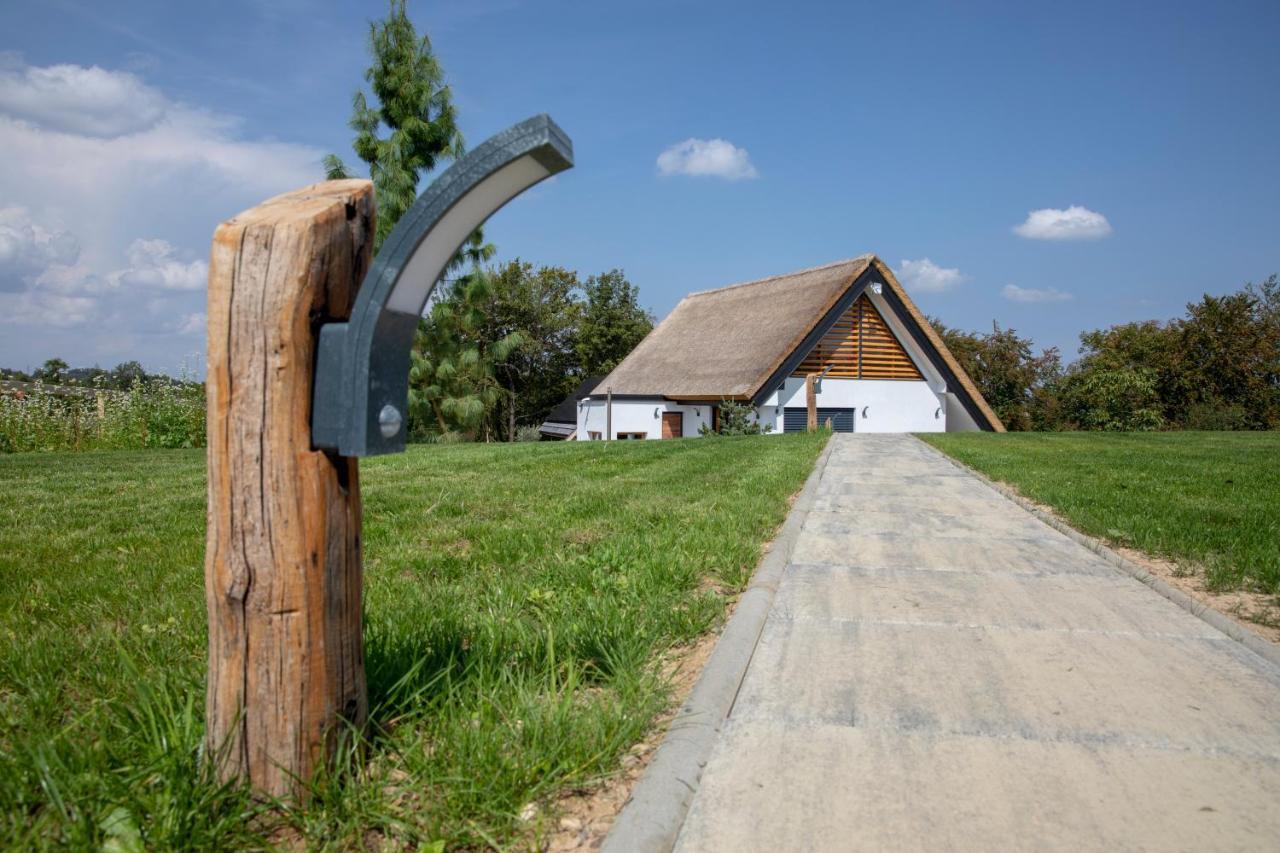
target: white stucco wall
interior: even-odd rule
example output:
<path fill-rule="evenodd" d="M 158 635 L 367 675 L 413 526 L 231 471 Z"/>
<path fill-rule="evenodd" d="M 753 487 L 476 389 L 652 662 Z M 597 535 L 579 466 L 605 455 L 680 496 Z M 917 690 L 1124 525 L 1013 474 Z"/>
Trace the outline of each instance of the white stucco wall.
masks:
<path fill-rule="evenodd" d="M 869 380 L 833 379 L 828 377 L 822 380 L 817 399 L 818 408 L 853 408 L 857 410 L 854 429 L 860 432 L 941 432 L 947 429 L 947 407 L 943 395 L 936 393 L 927 382 L 904 380 Z M 771 394 L 761 408 L 761 420 L 775 424 L 775 430 L 781 431 L 783 416 L 779 409 L 807 407 L 803 377 L 790 377 L 785 380 L 782 391 Z"/>
<path fill-rule="evenodd" d="M 964 407 L 956 394 L 948 392 L 945 396 L 947 408 L 947 432 L 955 432 L 980 431 L 980 428 Z"/>
<path fill-rule="evenodd" d="M 711 425 L 711 405 L 678 405 L 672 402 L 659 399 L 637 400 L 615 398 L 612 404 L 612 439 L 622 432 L 644 432 L 647 439 L 661 439 L 662 420 L 661 415 L 665 412 L 681 412 L 684 416 L 683 421 L 684 437 L 697 437 L 702 424 Z M 607 422 L 606 399 L 584 399 L 578 409 L 576 440 L 590 440 L 590 432 L 595 431 L 604 436 Z"/>

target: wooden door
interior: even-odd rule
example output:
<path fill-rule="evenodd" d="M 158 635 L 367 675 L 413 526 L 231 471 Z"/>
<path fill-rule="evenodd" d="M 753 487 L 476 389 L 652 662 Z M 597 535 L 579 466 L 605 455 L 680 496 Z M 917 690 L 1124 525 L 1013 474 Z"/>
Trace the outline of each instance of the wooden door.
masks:
<path fill-rule="evenodd" d="M 664 439 L 679 438 L 683 437 L 683 412 L 664 412 L 662 415 L 662 433 L 661 437 Z"/>

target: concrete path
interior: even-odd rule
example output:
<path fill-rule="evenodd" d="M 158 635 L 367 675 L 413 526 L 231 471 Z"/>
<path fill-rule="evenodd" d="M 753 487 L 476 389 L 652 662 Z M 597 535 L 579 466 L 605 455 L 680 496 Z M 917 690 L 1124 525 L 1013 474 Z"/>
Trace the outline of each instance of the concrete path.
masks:
<path fill-rule="evenodd" d="M 1025 849 L 1280 850 L 1280 669 L 1118 570 L 909 436 L 838 436 L 731 713 L 701 779 L 675 847 L 683 851 Z"/>

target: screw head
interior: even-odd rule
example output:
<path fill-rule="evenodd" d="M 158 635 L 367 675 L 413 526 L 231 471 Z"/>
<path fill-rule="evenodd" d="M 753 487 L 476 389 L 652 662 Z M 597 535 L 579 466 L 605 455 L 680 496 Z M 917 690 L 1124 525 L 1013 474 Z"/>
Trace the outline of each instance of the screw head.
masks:
<path fill-rule="evenodd" d="M 389 439 L 398 434 L 401 428 L 403 420 L 402 415 L 396 407 L 390 404 L 386 404 L 380 411 L 379 416 L 379 423 L 380 431 L 383 437 Z"/>

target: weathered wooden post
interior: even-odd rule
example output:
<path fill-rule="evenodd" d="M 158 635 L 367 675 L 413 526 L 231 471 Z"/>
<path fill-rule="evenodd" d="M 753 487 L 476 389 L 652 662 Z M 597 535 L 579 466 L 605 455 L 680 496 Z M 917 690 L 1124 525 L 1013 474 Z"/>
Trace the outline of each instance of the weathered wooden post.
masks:
<path fill-rule="evenodd" d="M 530 186 L 573 165 L 570 139 L 545 114 L 515 125 L 481 144 L 446 170 L 401 217 L 371 262 L 375 212 L 372 185 L 366 181 L 333 181 L 280 195 L 222 224 L 215 233 L 209 271 L 208 350 L 208 509 L 206 595 L 209 618 L 207 745 L 223 779 L 240 779 L 275 797 L 296 796 L 317 767 L 331 755 L 342 724 L 363 728 L 368 713 L 361 626 L 362 549 L 358 457 L 404 450 L 410 349 L 425 303 L 458 248 L 493 212 Z"/>
<path fill-rule="evenodd" d="M 224 778 L 239 777 L 272 796 L 291 796 L 329 752 L 341 721 L 363 727 L 367 712 L 361 621 L 361 508 L 357 459 L 312 449 L 310 417 L 314 362 L 320 321 L 347 319 L 372 256 L 375 210 L 371 183 L 351 180 L 318 184 L 276 197 L 222 224 L 215 233 L 210 263 L 208 306 L 208 514 L 205 588 L 210 621 L 206 743 Z"/>
<path fill-rule="evenodd" d="M 818 372 L 805 375 L 805 385 L 807 416 L 807 432 L 816 432 L 818 426 L 817 412 L 816 405 L 816 382 L 819 376 Z"/>

